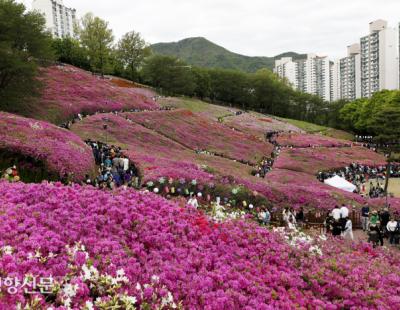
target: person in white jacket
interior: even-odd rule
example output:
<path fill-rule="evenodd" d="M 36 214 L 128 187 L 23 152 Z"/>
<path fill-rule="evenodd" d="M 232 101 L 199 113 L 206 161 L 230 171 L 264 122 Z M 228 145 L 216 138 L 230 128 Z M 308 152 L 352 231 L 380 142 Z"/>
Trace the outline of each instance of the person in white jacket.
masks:
<path fill-rule="evenodd" d="M 188 202 L 188 205 L 192 206 L 192 207 L 197 209 L 199 206 L 199 204 L 197 198 L 194 196 L 190 198 Z"/>
<path fill-rule="evenodd" d="M 386 228 L 389 235 L 389 242 L 391 245 L 395 244 L 395 239 L 398 222 L 392 217 L 388 223 L 387 222 Z"/>
<path fill-rule="evenodd" d="M 346 221 L 345 228 L 342 235 L 344 239 L 349 240 L 353 240 L 354 238 L 352 228 L 352 222 L 349 217 L 348 219 L 347 217 Z"/>

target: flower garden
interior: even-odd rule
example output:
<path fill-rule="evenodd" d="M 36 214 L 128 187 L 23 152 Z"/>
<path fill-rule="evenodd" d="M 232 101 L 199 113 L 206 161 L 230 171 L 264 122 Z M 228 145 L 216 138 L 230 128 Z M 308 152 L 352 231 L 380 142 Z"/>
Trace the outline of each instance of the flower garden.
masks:
<path fill-rule="evenodd" d="M 85 309 L 333 309 L 400 309 L 400 253 L 383 247 L 376 250 L 363 242 L 351 243 L 314 234 L 267 229 L 257 224 L 258 208 L 266 206 L 278 214 L 285 206 L 323 214 L 337 204 L 346 203 L 350 209 L 359 207 L 367 201 L 364 197 L 336 189 L 319 182 L 316 177 L 317 172 L 345 167 L 353 162 L 372 166 L 385 164 L 385 157 L 348 141 L 304 133 L 292 125 L 253 113 L 234 115 L 230 108 L 212 106 L 208 112 L 202 104 L 172 99 L 178 110 L 129 113 L 104 113 L 92 115 L 75 122 L 69 131 L 38 120 L 0 112 L 0 161 L 4 161 L 4 154 L 18 158 L 18 168 L 24 168 L 24 160 L 32 160 L 32 164 L 49 173 L 46 180 L 57 180 L 66 173 L 73 173 L 76 181 L 82 181 L 86 174 L 93 174 L 96 168 L 92 151 L 83 141 L 89 139 L 121 147 L 123 152 L 138 169 L 143 189 L 119 188 L 113 192 L 80 185 L 65 186 L 52 182 L 33 184 L 0 182 L 0 309 L 8 309 L 13 304 L 18 309 Z M 46 68 L 43 80 L 47 85 L 43 98 L 43 109 L 37 117 L 55 122 L 81 112 L 111 111 L 129 108 L 157 110 L 160 106 L 152 100 L 153 91 L 121 81 L 103 80 L 70 66 Z M 252 171 L 262 158 L 271 156 L 273 145 L 265 141 L 265 132 L 285 131 L 276 139 L 282 150 L 264 179 L 253 176 Z M 197 209 L 187 206 L 187 199 L 190 194 L 197 195 L 203 204 Z M 392 197 L 389 201 L 394 210 L 400 211 L 400 199 Z M 386 203 L 381 199 L 368 200 L 371 207 L 381 207 Z M 216 209 L 215 198 L 220 196 L 224 209 Z M 223 123 L 216 121 L 223 116 Z"/>
<path fill-rule="evenodd" d="M 315 175 L 320 171 L 344 167 L 354 162 L 367 165 L 374 166 L 385 165 L 385 157 L 382 155 L 362 147 L 356 146 L 351 147 L 335 148 L 328 147 L 312 148 L 287 148 L 282 151 L 274 166 L 275 168 L 284 169 L 307 173 Z"/>
<path fill-rule="evenodd" d="M 93 155 L 90 148 L 76 135 L 66 130 L 57 127 L 48 123 L 31 119 L 20 117 L 12 114 L 0 112 L 0 152 L 6 156 L 15 158 L 20 157 L 22 162 L 17 165 L 24 167 L 24 161 L 29 158 L 29 162 L 35 166 L 38 164 L 43 167 L 35 167 L 43 169 L 48 172 L 47 176 L 57 179 L 67 173 L 73 173 L 76 180 L 82 180 L 86 174 L 93 174 L 95 169 Z M 33 167 L 26 167 L 26 170 L 33 170 Z M 2 162 L 7 162 L 7 158 L 2 158 Z"/>
<path fill-rule="evenodd" d="M 46 85 L 44 92 L 40 101 L 40 110 L 36 112 L 35 117 L 55 123 L 61 123 L 72 118 L 79 113 L 93 114 L 98 111 L 113 111 L 125 109 L 156 109 L 160 106 L 151 99 L 152 92 L 139 88 L 119 87 L 111 81 L 94 76 L 90 73 L 72 66 L 66 65 L 64 66 L 53 66 L 43 69 L 43 75 L 41 79 Z"/>
<path fill-rule="evenodd" d="M 228 126 L 236 129 L 242 132 L 246 132 L 265 140 L 265 136 L 266 132 L 288 131 L 297 132 L 302 132 L 299 128 L 271 117 L 267 117 L 263 115 L 255 113 L 244 113 L 237 116 L 230 116 L 223 119 L 224 124 Z"/>
<path fill-rule="evenodd" d="M 277 139 L 277 143 L 282 146 L 303 147 L 348 147 L 352 145 L 352 142 L 333 138 L 317 134 L 311 134 L 289 133 L 281 133 Z"/>
<path fill-rule="evenodd" d="M 113 308 L 134 309 L 168 309 L 172 308 L 193 309 L 308 309 L 358 309 L 367 308 L 394 309 L 400 307 L 399 289 L 400 285 L 400 254 L 384 249 L 375 249 L 365 244 L 347 244 L 339 240 L 313 239 L 302 234 L 288 235 L 280 231 L 273 232 L 246 221 L 230 221 L 219 224 L 211 222 L 195 209 L 183 208 L 154 195 L 129 190 L 112 193 L 99 191 L 89 187 L 64 187 L 58 184 L 26 185 L 22 183 L 12 184 L 0 182 L 2 200 L 0 216 L 2 224 L 0 228 L 0 270 L 10 278 L 2 284 L 3 295 L 0 299 L 1 309 L 16 303 L 22 309 L 28 305 L 33 309 L 109 309 Z"/>
<path fill-rule="evenodd" d="M 236 131 L 229 128 L 207 118 L 197 115 L 190 111 L 184 110 L 175 110 L 173 111 L 161 112 L 125 113 L 126 116 L 133 121 L 153 130 L 193 150 L 205 150 L 219 154 L 224 157 L 254 164 L 264 157 L 272 152 L 273 146 L 266 142 L 262 142 L 254 136 Z"/>

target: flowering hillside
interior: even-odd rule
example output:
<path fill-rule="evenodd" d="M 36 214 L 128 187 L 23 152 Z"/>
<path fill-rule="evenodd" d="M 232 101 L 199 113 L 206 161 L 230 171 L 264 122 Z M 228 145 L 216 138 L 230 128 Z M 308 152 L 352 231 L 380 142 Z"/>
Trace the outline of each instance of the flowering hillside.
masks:
<path fill-rule="evenodd" d="M 217 119 L 229 116 L 233 116 L 239 110 L 231 107 L 222 106 L 213 104 L 207 102 L 192 98 L 180 97 L 181 98 L 173 97 L 163 97 L 156 100 L 160 105 L 166 107 L 172 107 L 176 109 L 184 109 L 205 117 L 215 121 L 219 121 Z"/>
<path fill-rule="evenodd" d="M 189 208 L 182 209 L 173 204 L 153 195 L 131 191 L 121 191 L 113 194 L 88 187 L 66 187 L 56 184 L 29 185 L 0 182 L 0 194 L 2 198 L 0 209 L 0 267 L 4 276 L 19 280 L 19 282 L 2 282 L 1 309 L 19 303 L 22 309 L 27 305 L 40 309 L 63 306 L 72 309 L 109 309 L 114 308 L 129 309 L 134 307 L 167 309 L 175 307 L 189 309 L 268 309 L 319 308 L 323 309 L 364 308 L 396 309 L 400 307 L 399 291 L 400 281 L 400 253 L 382 249 L 372 249 L 368 244 L 352 245 L 336 240 L 312 239 L 303 235 L 294 235 L 286 240 L 280 232 L 272 232 L 252 224 L 240 221 L 217 224 L 208 221 L 201 213 Z M 37 277 L 37 285 L 33 285 L 33 278 Z"/>
<path fill-rule="evenodd" d="M 336 168 L 341 168 L 347 166 L 353 162 L 373 166 L 385 164 L 385 157 L 382 155 L 362 147 L 354 146 L 355 147 L 333 148 L 326 147 L 316 148 L 287 148 L 283 150 L 275 163 L 274 168 L 284 169 L 308 173 L 316 175 L 320 171 L 328 170 Z"/>
<path fill-rule="evenodd" d="M 256 163 L 265 156 L 269 156 L 273 149 L 272 145 L 266 142 L 261 142 L 256 137 L 233 130 L 220 124 L 186 110 L 176 110 L 165 112 L 164 111 L 137 113 L 126 113 L 125 115 L 133 121 L 152 129 L 165 136 L 193 150 L 205 150 L 216 153 L 228 158 L 252 163 Z"/>
<path fill-rule="evenodd" d="M 36 117 L 58 123 L 71 119 L 73 116 L 83 112 L 90 114 L 99 111 L 112 111 L 124 109 L 154 109 L 160 107 L 149 97 L 152 93 L 148 91 L 136 88 L 124 87 L 120 87 L 108 80 L 97 77 L 88 72 L 69 65 L 63 66 L 53 66 L 42 69 L 42 75 L 41 79 L 45 84 L 44 92 L 40 101 L 40 111 L 38 111 Z"/>
<path fill-rule="evenodd" d="M 309 134 L 289 133 L 279 134 L 279 136 L 277 139 L 277 143 L 282 146 L 305 147 L 343 147 L 352 145 L 352 141 L 341 140 L 317 134 Z"/>
<path fill-rule="evenodd" d="M 60 177 L 67 173 L 74 173 L 76 180 L 80 180 L 84 178 L 85 174 L 92 174 L 95 168 L 93 155 L 91 149 L 76 135 L 68 131 L 45 122 L 21 117 L 11 114 L 0 112 L 0 152 L 5 152 L 15 159 L 19 157 L 25 158 L 28 157 L 36 161 L 44 164 L 46 170 L 53 176 Z"/>
<path fill-rule="evenodd" d="M 274 118 L 264 116 L 260 114 L 252 113 L 244 113 L 237 116 L 224 117 L 224 122 L 227 126 L 231 127 L 243 132 L 249 133 L 262 139 L 265 139 L 265 134 L 268 132 L 284 131 L 301 132 L 300 129 L 288 123 L 283 122 L 278 120 Z"/>
<path fill-rule="evenodd" d="M 129 157 L 141 171 L 145 182 L 163 177 L 176 179 L 181 178 L 190 179 L 194 179 L 205 182 L 210 180 L 212 176 L 201 169 L 195 162 L 195 156 L 194 152 L 163 136 L 138 124 L 131 122 L 120 116 L 112 114 L 100 114 L 85 118 L 82 122 L 76 123 L 71 129 L 84 139 L 92 139 L 105 142 L 107 139 L 109 143 L 117 145 L 123 148 Z M 108 127 L 107 132 L 103 130 L 104 118 L 107 118 Z"/>
<path fill-rule="evenodd" d="M 85 118 L 84 120 L 73 125 L 72 130 L 85 139 L 89 138 L 101 141 L 108 139 L 109 143 L 121 146 L 129 157 L 140 170 L 144 183 L 162 178 L 184 179 L 188 181 L 195 180 L 200 184 L 220 183 L 221 178 L 225 179 L 229 178 L 231 184 L 242 185 L 268 199 L 277 208 L 289 205 L 296 208 L 302 206 L 314 209 L 326 210 L 338 203 L 362 204 L 366 201 L 358 195 L 347 193 L 321 183 L 316 179 L 316 175 L 319 171 L 349 165 L 353 159 L 367 163 L 373 160 L 383 161 L 385 159 L 376 153 L 359 147 L 345 148 L 318 148 L 284 149 L 275 164 L 272 172 L 268 173 L 265 179 L 255 177 L 250 174 L 253 167 L 220 157 L 204 154 L 198 154 L 182 145 L 152 130 L 147 129 L 137 123 L 127 120 L 120 115 L 108 114 L 100 114 Z M 107 138 L 106 132 L 103 128 L 104 118 L 108 119 Z M 130 113 L 129 117 L 134 118 L 137 113 Z"/>

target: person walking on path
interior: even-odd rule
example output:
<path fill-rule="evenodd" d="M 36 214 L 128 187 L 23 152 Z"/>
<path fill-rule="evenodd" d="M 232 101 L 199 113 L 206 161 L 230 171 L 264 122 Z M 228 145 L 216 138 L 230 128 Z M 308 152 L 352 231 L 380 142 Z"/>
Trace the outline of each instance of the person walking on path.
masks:
<path fill-rule="evenodd" d="M 368 204 L 366 204 L 362 207 L 361 212 L 361 216 L 362 228 L 364 232 L 367 231 L 369 223 L 369 212 L 370 210 Z"/>
<path fill-rule="evenodd" d="M 392 217 L 388 223 L 387 222 L 386 229 L 387 230 L 389 237 L 389 243 L 392 245 L 396 244 L 395 243 L 396 232 L 398 224 L 393 217 Z"/>
<path fill-rule="evenodd" d="M 343 238 L 347 240 L 354 240 L 353 232 L 352 227 L 352 221 L 347 216 L 345 226 L 343 233 Z"/>

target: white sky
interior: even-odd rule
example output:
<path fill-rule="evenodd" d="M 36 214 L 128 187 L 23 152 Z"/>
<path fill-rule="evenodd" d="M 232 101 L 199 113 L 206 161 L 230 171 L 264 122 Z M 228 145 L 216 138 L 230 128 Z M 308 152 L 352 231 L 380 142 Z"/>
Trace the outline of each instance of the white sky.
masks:
<path fill-rule="evenodd" d="M 77 9 L 79 17 L 89 11 L 108 21 L 117 38 L 131 30 L 139 31 L 148 43 L 177 41 L 187 37 L 202 36 L 234 52 L 252 56 L 273 56 L 283 52 L 292 51 L 303 53 L 311 52 L 336 58 L 346 56 L 346 46 L 359 41 L 360 37 L 367 34 L 369 22 L 378 19 L 386 19 L 393 28 L 400 22 L 400 0 L 209 0 L 65 0 L 63 4 Z M 30 9 L 32 0 L 17 0 L 25 3 Z"/>

